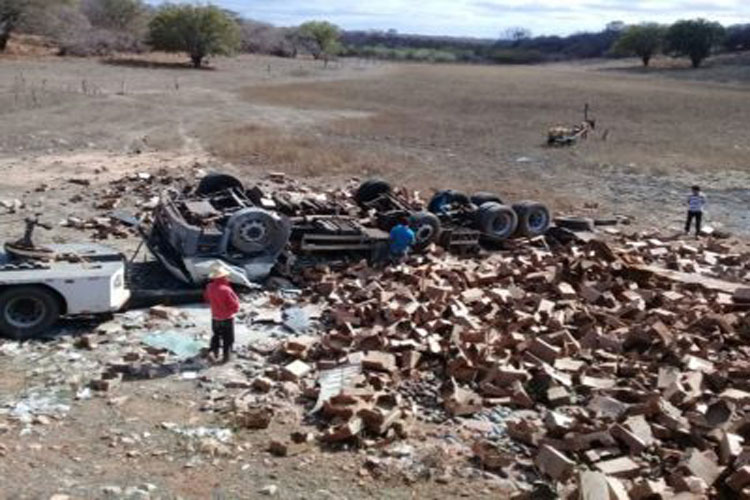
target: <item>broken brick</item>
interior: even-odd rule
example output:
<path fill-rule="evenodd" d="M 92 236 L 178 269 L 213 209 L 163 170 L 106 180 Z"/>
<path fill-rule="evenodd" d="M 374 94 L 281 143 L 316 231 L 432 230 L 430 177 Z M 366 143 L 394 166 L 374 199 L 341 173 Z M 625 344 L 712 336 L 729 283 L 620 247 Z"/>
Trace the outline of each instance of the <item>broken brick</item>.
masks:
<path fill-rule="evenodd" d="M 545 474 L 557 481 L 564 481 L 574 474 L 575 462 L 556 449 L 548 445 L 542 445 L 535 459 L 536 466 Z"/>

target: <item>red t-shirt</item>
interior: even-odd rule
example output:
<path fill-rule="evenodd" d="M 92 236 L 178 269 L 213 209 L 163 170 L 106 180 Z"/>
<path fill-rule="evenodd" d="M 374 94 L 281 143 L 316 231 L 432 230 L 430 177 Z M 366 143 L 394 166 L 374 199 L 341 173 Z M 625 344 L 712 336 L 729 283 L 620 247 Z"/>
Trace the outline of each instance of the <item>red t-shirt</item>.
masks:
<path fill-rule="evenodd" d="M 240 308 L 240 303 L 227 278 L 220 278 L 211 281 L 207 286 L 204 293 L 204 298 L 210 305 L 213 320 L 225 320 L 233 318 Z"/>

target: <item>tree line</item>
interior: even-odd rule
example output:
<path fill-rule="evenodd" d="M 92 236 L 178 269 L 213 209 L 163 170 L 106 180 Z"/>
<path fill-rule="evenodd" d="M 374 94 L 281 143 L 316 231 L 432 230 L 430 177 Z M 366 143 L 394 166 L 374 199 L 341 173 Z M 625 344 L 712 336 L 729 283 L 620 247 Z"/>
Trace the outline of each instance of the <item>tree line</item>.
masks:
<path fill-rule="evenodd" d="M 338 55 L 380 59 L 443 62 L 500 63 L 532 63 L 583 58 L 637 56 L 647 65 L 656 54 L 663 53 L 677 57 L 688 57 L 695 68 L 714 52 L 750 50 L 750 24 L 723 27 L 717 23 L 701 19 L 679 21 L 669 26 L 649 23 L 627 26 L 621 22 L 611 22 L 600 32 L 577 33 L 567 36 L 534 36 L 524 27 L 510 28 L 498 39 L 399 34 L 395 31 L 343 31 L 327 21 L 311 21 L 295 27 L 279 27 L 245 18 L 234 12 L 211 5 L 195 4 L 165 4 L 159 7 L 150 6 L 142 0 L 0 0 L 0 51 L 4 50 L 12 32 L 17 31 L 49 37 L 56 43 L 62 55 L 107 55 L 116 52 L 141 52 L 151 49 L 186 53 L 194 66 L 200 67 L 208 56 L 233 54 L 239 51 L 291 57 L 304 53 L 327 62 Z"/>
<path fill-rule="evenodd" d="M 655 55 L 662 53 L 677 57 L 688 57 L 694 66 L 699 66 L 711 53 L 750 50 L 750 24 L 735 25 L 724 28 L 720 24 L 700 19 L 679 21 L 671 25 L 648 23 L 628 26 L 621 22 L 610 22 L 602 31 L 577 33 L 567 36 L 532 36 L 529 30 L 519 27 L 510 28 L 498 39 L 461 38 L 457 37 L 434 37 L 400 34 L 393 31 L 363 32 L 343 32 L 342 37 L 345 54 L 386 59 L 443 59 L 464 62 L 507 63 L 532 63 L 594 58 L 614 58 L 630 56 L 639 56 L 647 66 Z"/>
<path fill-rule="evenodd" d="M 119 52 L 142 52 L 150 49 L 186 53 L 195 67 L 200 67 L 208 56 L 233 54 L 240 51 L 264 53 L 287 57 L 295 57 L 300 53 L 306 53 L 326 62 L 341 51 L 339 44 L 339 28 L 325 21 L 311 21 L 294 28 L 278 28 L 242 18 L 239 14 L 213 5 L 167 3 L 157 7 L 150 6 L 142 0 L 0 0 L 0 52 L 4 51 L 12 32 L 20 32 L 48 37 L 58 46 L 61 55 L 107 55 Z"/>
<path fill-rule="evenodd" d="M 615 53 L 638 56 L 642 61 L 644 66 L 648 66 L 653 56 L 660 52 L 678 57 L 688 57 L 693 67 L 697 68 L 721 43 L 728 39 L 726 30 L 718 23 L 700 19 L 679 21 L 670 26 L 666 26 L 655 23 L 645 23 L 628 27 L 618 39 L 613 48 Z M 735 37 L 743 35 L 743 30 L 734 29 L 735 42 L 741 41 L 738 48 L 750 47 L 746 44 L 750 39 L 743 42 Z M 745 26 L 745 36 L 750 35 L 750 29 Z"/>

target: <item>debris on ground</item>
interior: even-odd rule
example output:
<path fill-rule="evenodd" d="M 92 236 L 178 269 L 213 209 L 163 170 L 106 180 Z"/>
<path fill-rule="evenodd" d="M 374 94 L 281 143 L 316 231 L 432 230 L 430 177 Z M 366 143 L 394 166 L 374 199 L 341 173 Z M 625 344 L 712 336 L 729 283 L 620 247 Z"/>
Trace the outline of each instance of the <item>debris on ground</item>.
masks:
<path fill-rule="evenodd" d="M 290 434 L 269 440 L 267 451 L 277 457 L 293 457 L 318 446 L 321 450 L 364 450 L 361 477 L 385 477 L 395 467 L 413 481 L 429 478 L 446 483 L 452 475 L 492 478 L 514 493 L 584 498 L 733 497 L 750 496 L 750 454 L 747 404 L 750 400 L 750 319 L 750 298 L 748 254 L 737 241 L 710 237 L 696 241 L 650 232 L 596 230 L 612 226 L 569 218 L 542 237 L 509 241 L 500 250 L 457 255 L 435 247 L 391 267 L 377 268 L 365 262 L 315 262 L 283 277 L 283 286 L 249 292 L 237 321 L 236 360 L 216 367 L 199 355 L 211 336 L 205 308 L 161 307 L 115 315 L 113 320 L 72 336 L 61 335 L 46 343 L 0 341 L 0 357 L 18 358 L 33 369 L 27 396 L 0 395 L 0 414 L 12 424 L 42 426 L 51 419 L 64 419 L 69 407 L 93 397 L 116 398 L 118 385 L 136 379 L 174 376 L 196 384 L 196 404 L 216 417 L 216 435 L 165 423 L 165 427 L 191 440 L 191 451 L 216 457 L 233 452 L 223 432 L 259 432 L 282 424 Z M 289 178 L 276 176 L 269 183 L 292 187 L 285 201 L 312 213 L 324 206 L 352 209 L 344 194 L 315 193 Z M 139 193 L 145 218 L 160 177 L 138 177 L 110 186 L 112 196 Z M 62 387 L 68 391 L 63 399 L 52 398 Z M 278 493 L 269 485 L 265 495 Z"/>
<path fill-rule="evenodd" d="M 553 480 L 559 493 L 606 488 L 595 493 L 603 496 L 614 487 L 634 493 L 655 488 L 663 493 L 693 491 L 702 483 L 704 493 L 718 490 L 735 473 L 734 485 L 741 485 L 745 416 L 743 406 L 750 394 L 742 376 L 748 362 L 744 343 L 748 290 L 737 282 L 746 276 L 745 258 L 726 243 L 715 240 L 694 243 L 639 234 L 602 240 L 588 239 L 563 245 L 549 236 L 549 246 L 518 244 L 513 250 L 466 259 L 441 252 L 412 257 L 409 262 L 383 270 L 372 269 L 364 262 L 336 272 L 324 266 L 306 270 L 296 284 L 311 291 L 306 300 L 324 306 L 327 329 L 319 338 L 281 343 L 271 356 L 279 368 L 268 376 L 297 382 L 323 430 L 318 438 L 330 446 L 355 440 L 366 443 L 411 438 L 422 422 L 443 425 L 462 421 L 478 438 L 471 448 L 482 467 L 515 477 Z M 488 408 L 508 408 L 501 432 L 480 417 Z M 343 375 L 353 362 L 362 369 Z"/>

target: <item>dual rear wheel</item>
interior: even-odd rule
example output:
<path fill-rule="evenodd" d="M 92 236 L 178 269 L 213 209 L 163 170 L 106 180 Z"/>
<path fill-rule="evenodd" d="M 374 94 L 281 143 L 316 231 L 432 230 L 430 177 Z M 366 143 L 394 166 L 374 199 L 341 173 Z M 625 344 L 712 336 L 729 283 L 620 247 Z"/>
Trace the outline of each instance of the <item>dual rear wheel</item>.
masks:
<path fill-rule="evenodd" d="M 528 237 L 534 237 L 544 234 L 550 226 L 551 220 L 549 210 L 542 203 L 531 201 L 524 201 L 511 206 L 504 204 L 501 198 L 496 194 L 487 192 L 479 192 L 469 196 L 454 190 L 444 190 L 435 194 L 428 205 L 431 212 L 439 214 L 457 205 L 462 206 L 475 205 L 474 221 L 475 227 L 486 237 L 495 241 L 501 241 L 515 236 Z"/>

